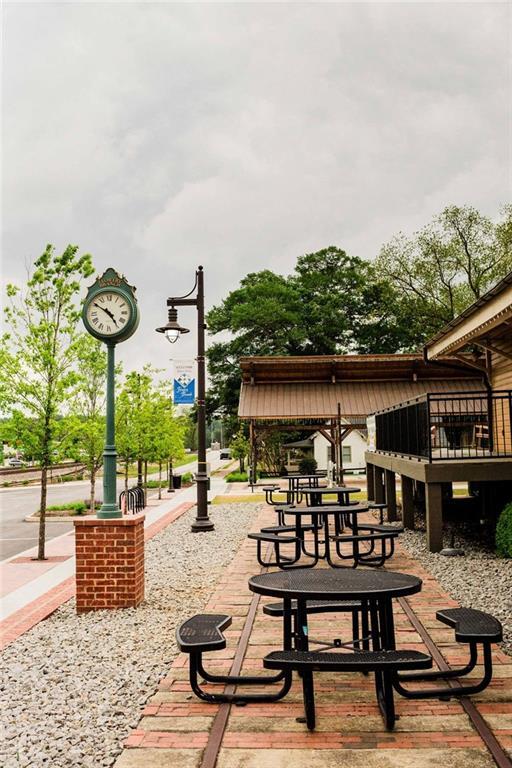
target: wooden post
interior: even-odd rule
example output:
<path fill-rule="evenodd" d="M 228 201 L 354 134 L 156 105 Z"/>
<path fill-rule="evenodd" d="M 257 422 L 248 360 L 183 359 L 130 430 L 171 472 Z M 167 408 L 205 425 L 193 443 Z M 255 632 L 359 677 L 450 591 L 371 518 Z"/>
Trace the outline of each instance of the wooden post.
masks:
<path fill-rule="evenodd" d="M 383 469 L 375 464 L 374 469 L 374 497 L 375 503 L 384 503 L 385 499 L 383 479 Z"/>
<path fill-rule="evenodd" d="M 385 492 L 387 508 L 387 522 L 395 522 L 397 518 L 396 501 L 396 480 L 394 471 L 386 469 L 385 472 Z"/>
<path fill-rule="evenodd" d="M 402 475 L 401 476 L 401 485 L 402 507 L 402 520 L 404 527 L 413 530 L 414 528 L 414 505 L 413 482 L 412 478 Z"/>
<path fill-rule="evenodd" d="M 374 465 L 367 463 L 366 467 L 367 487 L 367 498 L 370 502 L 375 500 L 375 486 L 374 469 Z"/>
<path fill-rule="evenodd" d="M 439 552 L 443 547 L 443 525 L 442 502 L 442 483 L 426 483 L 425 487 L 426 509 L 427 545 L 430 552 Z"/>

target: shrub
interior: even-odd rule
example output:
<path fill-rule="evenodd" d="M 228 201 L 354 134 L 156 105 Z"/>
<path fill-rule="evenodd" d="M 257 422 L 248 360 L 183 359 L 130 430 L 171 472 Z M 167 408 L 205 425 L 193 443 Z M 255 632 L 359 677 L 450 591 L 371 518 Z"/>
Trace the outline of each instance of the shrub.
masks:
<path fill-rule="evenodd" d="M 314 474 L 317 469 L 317 464 L 316 460 L 312 457 L 305 457 L 300 460 L 298 468 L 300 474 Z"/>
<path fill-rule="evenodd" d="M 191 483 L 194 481 L 194 476 L 192 472 L 187 472 L 182 475 L 182 484 L 186 484 Z"/>
<path fill-rule="evenodd" d="M 496 550 L 498 555 L 510 558 L 512 557 L 512 502 L 511 502 L 505 506 L 505 507 L 501 513 L 496 528 Z"/>
<path fill-rule="evenodd" d="M 226 476 L 225 479 L 226 482 L 247 482 L 248 479 L 247 472 L 233 471 Z"/>

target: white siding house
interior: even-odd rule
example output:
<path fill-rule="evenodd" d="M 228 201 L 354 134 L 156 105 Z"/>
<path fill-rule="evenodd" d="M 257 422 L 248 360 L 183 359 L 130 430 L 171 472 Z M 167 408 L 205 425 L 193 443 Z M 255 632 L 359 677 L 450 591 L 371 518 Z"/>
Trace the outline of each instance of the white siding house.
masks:
<path fill-rule="evenodd" d="M 343 460 L 343 470 L 365 470 L 365 452 L 367 449 L 367 442 L 365 437 L 357 430 L 351 430 L 342 442 Z M 312 435 L 314 447 L 314 455 L 319 470 L 326 470 L 331 456 L 330 450 L 331 446 L 327 439 L 321 434 L 317 432 Z"/>

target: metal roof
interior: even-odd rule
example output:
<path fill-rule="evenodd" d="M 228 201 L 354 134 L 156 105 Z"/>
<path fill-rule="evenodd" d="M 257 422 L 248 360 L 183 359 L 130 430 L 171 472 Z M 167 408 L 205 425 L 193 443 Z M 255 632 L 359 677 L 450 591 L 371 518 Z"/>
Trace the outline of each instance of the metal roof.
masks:
<path fill-rule="evenodd" d="M 339 402 L 341 410 L 341 417 L 351 422 L 364 423 L 366 415 L 427 392 L 438 393 L 447 393 L 465 390 L 484 390 L 482 379 L 462 377 L 457 379 L 442 378 L 425 380 L 363 381 L 346 381 L 339 383 L 314 383 L 302 382 L 294 383 L 258 384 L 242 383 L 239 406 L 239 418 L 244 419 L 268 420 L 275 419 L 287 420 L 310 419 L 328 419 L 337 418 Z M 291 361 L 295 358 L 288 358 L 289 367 Z"/>
<path fill-rule="evenodd" d="M 381 355 L 286 356 L 288 357 L 274 356 L 248 357 L 239 359 L 242 373 L 242 381 L 253 384 L 316 382 L 333 383 L 353 380 L 358 381 L 405 380 L 449 378 L 475 378 L 475 370 L 455 359 L 448 359 L 441 374 L 439 367 L 424 360 L 421 354 L 387 354 Z"/>
<path fill-rule="evenodd" d="M 501 280 L 483 295 L 456 317 L 448 323 L 431 339 L 425 345 L 424 349 L 427 357 L 430 349 L 458 327 L 464 324 L 470 317 L 496 297 L 508 289 L 512 284 L 512 271 Z"/>

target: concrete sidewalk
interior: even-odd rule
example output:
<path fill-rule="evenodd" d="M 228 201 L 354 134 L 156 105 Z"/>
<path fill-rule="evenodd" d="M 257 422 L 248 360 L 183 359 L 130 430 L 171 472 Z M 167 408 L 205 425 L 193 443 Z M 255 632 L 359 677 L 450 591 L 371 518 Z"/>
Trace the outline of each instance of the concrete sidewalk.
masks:
<path fill-rule="evenodd" d="M 180 654 L 175 660 L 170 674 L 160 682 L 159 689 L 145 706 L 138 726 L 129 737 L 115 768 L 258 768 L 407 768 L 492 768 L 496 764 L 459 699 L 412 701 L 396 696 L 396 709 L 400 717 L 393 732 L 386 732 L 376 703 L 372 676 L 357 674 L 316 674 L 317 729 L 310 733 L 298 719 L 303 715 L 301 684 L 295 675 L 292 690 L 283 700 L 270 704 L 249 704 L 243 707 L 203 703 L 192 694 L 188 680 L 188 656 Z M 247 590 L 248 577 L 261 571 L 255 559 L 255 542 L 246 539 L 212 595 L 204 612 L 230 614 L 234 620 L 226 635 L 229 646 L 223 651 L 205 654 L 205 665 L 211 672 L 225 674 L 232 669 L 235 653 L 244 629 L 251 632 L 243 662 L 243 674 L 266 674 L 260 661 L 268 652 L 281 647 L 281 621 L 262 614 L 261 606 L 268 598 L 260 598 Z M 423 581 L 422 592 L 406 599 L 450 665 L 457 666 L 464 661 L 468 648 L 454 642 L 454 631 L 435 620 L 436 609 L 457 605 L 432 576 L 399 546 L 388 570 L 417 574 Z M 494 676 L 492 683 L 484 692 L 472 698 L 480 717 L 485 720 L 504 751 L 512 749 L 512 658 L 493 645 Z M 351 635 L 349 615 L 324 614 L 311 617 L 310 635 L 321 639 Z M 429 652 L 401 606 L 397 605 L 395 615 L 398 646 Z M 254 523 L 254 530 L 274 522 L 275 513 L 267 508 Z M 254 623 L 251 617 L 255 599 L 258 603 Z M 478 667 L 471 677 L 481 674 Z"/>
<path fill-rule="evenodd" d="M 0 647 L 4 647 L 51 613 L 75 593 L 74 575 L 75 571 L 74 540 L 74 530 L 47 542 L 46 548 L 48 559 L 43 562 L 31 559 L 38 553 L 35 547 L 0 563 Z M 164 491 L 160 502 L 156 493 L 148 499 L 148 504 L 145 510 L 145 539 L 151 538 L 157 533 L 194 505 L 196 501 L 196 487 L 194 485 L 169 495 Z M 211 496 L 224 493 L 226 485 L 222 477 L 211 478 Z"/>

